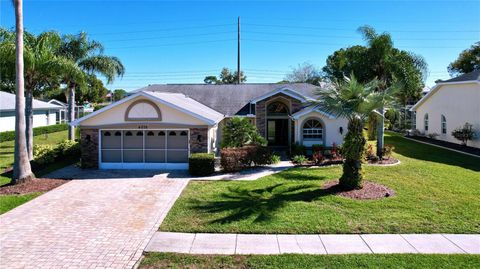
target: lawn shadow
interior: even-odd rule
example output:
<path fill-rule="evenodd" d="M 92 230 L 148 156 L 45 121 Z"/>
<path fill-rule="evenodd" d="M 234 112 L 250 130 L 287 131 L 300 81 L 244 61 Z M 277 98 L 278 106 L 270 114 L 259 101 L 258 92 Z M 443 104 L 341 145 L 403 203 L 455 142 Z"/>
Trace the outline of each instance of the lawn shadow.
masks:
<path fill-rule="evenodd" d="M 328 178 L 325 176 L 321 176 L 313 174 L 307 174 L 300 172 L 297 168 L 297 170 L 293 169 L 289 169 L 280 173 L 274 174 L 273 176 L 280 179 L 292 181 L 309 181 L 324 180 Z M 301 168 L 304 169 L 310 169 L 308 168 Z"/>
<path fill-rule="evenodd" d="M 394 152 L 404 156 L 410 158 L 456 166 L 475 171 L 480 171 L 480 158 L 472 157 L 444 149 L 408 140 L 401 136 L 397 135 L 386 136 L 386 143 L 395 145 Z"/>
<path fill-rule="evenodd" d="M 249 189 L 240 187 L 230 187 L 227 192 L 219 194 L 219 200 L 206 202 L 200 201 L 193 201 L 191 208 L 202 211 L 206 213 L 225 213 L 228 214 L 210 222 L 212 223 L 228 223 L 247 219 L 254 216 L 254 222 L 260 222 L 267 221 L 273 218 L 276 212 L 291 202 L 301 201 L 306 202 L 310 202 L 324 196 L 334 194 L 337 190 L 336 188 L 324 189 L 318 184 L 291 184 L 279 183 L 266 187 L 253 189 Z"/>

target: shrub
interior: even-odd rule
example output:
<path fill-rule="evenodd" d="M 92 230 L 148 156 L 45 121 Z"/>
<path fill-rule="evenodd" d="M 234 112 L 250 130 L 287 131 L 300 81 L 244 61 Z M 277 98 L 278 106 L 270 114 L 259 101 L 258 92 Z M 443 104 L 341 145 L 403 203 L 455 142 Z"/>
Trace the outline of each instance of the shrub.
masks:
<path fill-rule="evenodd" d="M 33 135 L 36 136 L 38 135 L 52 133 L 67 130 L 69 125 L 65 124 L 56 124 L 54 125 L 45 126 L 37 127 L 33 128 Z M 6 131 L 4 132 L 0 132 L 0 142 L 15 140 L 15 131 Z"/>
<path fill-rule="evenodd" d="M 207 176 L 215 172 L 215 157 L 213 153 L 194 153 L 190 155 L 189 160 L 189 173 L 194 176 Z"/>
<path fill-rule="evenodd" d="M 313 155 L 312 156 L 312 161 L 316 164 L 321 164 L 324 159 L 324 155 L 323 157 L 322 151 L 314 151 Z"/>
<path fill-rule="evenodd" d="M 267 140 L 259 134 L 255 126 L 251 123 L 249 119 L 244 117 L 232 117 L 226 124 L 223 128 L 223 133 L 222 148 L 232 148 L 241 147 L 247 145 L 258 145 L 267 146 Z"/>
<path fill-rule="evenodd" d="M 33 149 L 34 161 L 39 164 L 42 165 L 52 163 L 55 161 L 58 155 L 58 151 L 57 148 L 52 145 L 34 145 Z"/>
<path fill-rule="evenodd" d="M 292 161 L 294 164 L 299 165 L 305 164 L 308 160 L 304 155 L 295 155 L 294 157 L 293 155 Z"/>
<path fill-rule="evenodd" d="M 324 150 L 324 146 L 320 144 L 315 144 L 313 145 L 312 146 L 312 152 L 314 153 L 320 151 L 320 152 Z"/>
<path fill-rule="evenodd" d="M 58 144 L 56 148 L 59 156 L 71 157 L 80 156 L 80 143 L 75 141 L 69 140 L 64 140 Z"/>
<path fill-rule="evenodd" d="M 239 171 L 245 168 L 249 167 L 253 165 L 267 165 L 272 163 L 272 159 L 271 154 L 268 148 L 263 146 L 253 145 L 241 147 L 235 148 L 225 148 L 221 150 L 221 165 L 224 171 L 231 172 L 235 171 Z"/>
<path fill-rule="evenodd" d="M 376 156 L 376 152 L 372 144 L 368 144 L 368 145 L 365 151 L 365 155 L 367 160 L 373 160 L 373 159 L 378 156 Z"/>
<path fill-rule="evenodd" d="M 428 136 L 427 137 L 431 139 L 435 139 L 440 135 L 436 133 L 430 133 L 426 135 Z"/>
<path fill-rule="evenodd" d="M 395 148 L 393 145 L 388 144 L 387 143 L 383 149 L 383 156 L 387 157 L 388 158 L 390 157 L 392 153 Z"/>
<path fill-rule="evenodd" d="M 461 141 L 463 145 L 467 146 L 467 142 L 474 139 L 476 135 L 472 125 L 467 122 L 468 123 L 465 123 L 463 127 L 456 128 L 451 134 L 452 134 L 452 136 Z"/>
<path fill-rule="evenodd" d="M 95 105 L 94 107 L 94 111 L 100 110 L 101 109 L 107 106 L 108 105 L 99 104 L 101 105 Z"/>
<path fill-rule="evenodd" d="M 290 156 L 302 155 L 306 155 L 306 148 L 305 146 L 298 143 L 295 143 L 291 145 Z"/>
<path fill-rule="evenodd" d="M 273 154 L 271 155 L 271 159 L 270 163 L 272 164 L 276 164 L 280 162 L 281 160 L 280 156 L 276 155 L 277 154 Z"/>

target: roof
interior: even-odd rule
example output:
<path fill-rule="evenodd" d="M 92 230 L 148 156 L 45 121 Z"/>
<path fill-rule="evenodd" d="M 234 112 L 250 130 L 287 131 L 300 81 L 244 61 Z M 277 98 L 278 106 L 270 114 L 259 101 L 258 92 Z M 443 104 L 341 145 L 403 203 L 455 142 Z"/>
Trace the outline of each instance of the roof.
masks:
<path fill-rule="evenodd" d="M 14 111 L 15 109 L 15 101 L 16 97 L 15 94 L 0 91 L 0 111 Z M 35 99 L 33 99 L 33 110 L 46 109 L 61 109 L 62 107 Z"/>
<path fill-rule="evenodd" d="M 480 70 L 477 70 L 470 72 L 448 80 L 442 81 L 439 83 L 453 82 L 457 82 L 476 81 L 480 81 Z"/>
<path fill-rule="evenodd" d="M 284 84 L 272 83 L 247 83 L 243 84 L 224 84 L 220 85 L 208 84 L 155 84 L 133 91 L 134 92 L 146 91 L 147 92 L 160 92 L 181 93 L 225 115 L 230 116 L 234 115 L 238 113 L 253 100 L 257 98 L 279 89 L 284 88 L 290 89 L 306 97 L 315 98 L 315 90 L 320 87 L 306 83 L 288 83 Z"/>
<path fill-rule="evenodd" d="M 71 125 L 76 126 L 85 120 L 91 118 L 112 108 L 140 96 L 142 96 L 153 101 L 160 103 L 178 110 L 190 115 L 203 121 L 207 124 L 213 125 L 221 121 L 224 117 L 224 115 L 182 94 L 154 92 L 138 92 L 129 96 L 91 113 L 72 122 Z"/>
<path fill-rule="evenodd" d="M 429 91 L 414 105 L 409 110 L 414 111 L 429 98 L 439 90 L 442 86 L 447 85 L 463 84 L 468 83 L 475 83 L 480 84 L 480 70 L 477 70 L 472 72 L 464 74 L 460 76 L 444 81 L 440 81 Z"/>
<path fill-rule="evenodd" d="M 65 103 L 55 99 L 52 99 L 48 101 L 49 104 L 53 104 L 61 106 L 66 108 L 69 105 Z"/>

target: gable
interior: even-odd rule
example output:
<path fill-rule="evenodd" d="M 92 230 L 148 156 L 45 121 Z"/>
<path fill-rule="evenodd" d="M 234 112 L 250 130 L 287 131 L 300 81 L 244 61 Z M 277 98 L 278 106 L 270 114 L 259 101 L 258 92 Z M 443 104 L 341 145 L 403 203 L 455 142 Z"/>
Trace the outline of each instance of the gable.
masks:
<path fill-rule="evenodd" d="M 416 111 L 420 109 L 424 106 L 436 105 L 441 106 L 446 106 L 468 104 L 473 100 L 478 100 L 480 93 L 480 83 L 476 82 L 456 83 L 452 83 L 438 84 L 426 95 L 415 104 L 411 109 L 411 111 Z"/>

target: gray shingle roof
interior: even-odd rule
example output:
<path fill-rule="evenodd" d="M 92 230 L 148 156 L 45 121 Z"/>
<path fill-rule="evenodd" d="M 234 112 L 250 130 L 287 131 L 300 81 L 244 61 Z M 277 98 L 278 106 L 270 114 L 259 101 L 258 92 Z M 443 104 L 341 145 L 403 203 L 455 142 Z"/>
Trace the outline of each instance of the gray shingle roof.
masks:
<path fill-rule="evenodd" d="M 440 82 L 455 82 L 474 81 L 480 81 L 480 70 L 476 70 L 471 72 L 470 72 L 448 80 L 442 81 Z"/>
<path fill-rule="evenodd" d="M 307 97 L 315 98 L 314 91 L 319 87 L 314 85 L 306 83 L 289 83 L 285 84 L 269 83 L 253 83 L 249 84 L 228 84 L 222 85 L 200 84 L 156 84 L 135 90 L 132 92 L 145 91 L 163 92 L 178 93 L 182 93 L 191 98 L 225 115 L 229 116 L 237 114 L 243 108 L 252 100 L 263 95 L 280 88 L 287 88 L 298 92 Z"/>
<path fill-rule="evenodd" d="M 15 94 L 0 91 L 0 111 L 14 111 L 15 109 Z M 62 107 L 52 104 L 35 99 L 34 99 L 32 103 L 33 103 L 33 108 L 34 110 L 39 109 L 61 109 Z"/>

